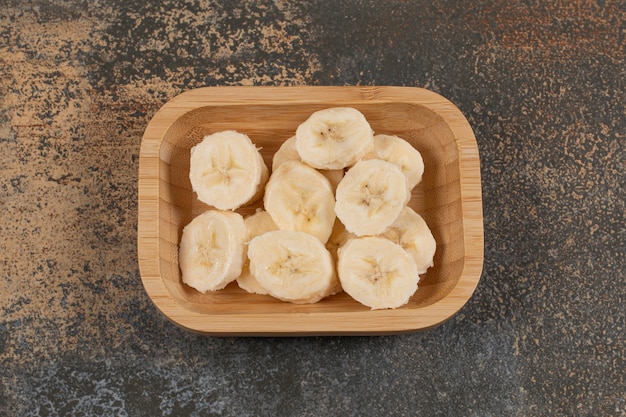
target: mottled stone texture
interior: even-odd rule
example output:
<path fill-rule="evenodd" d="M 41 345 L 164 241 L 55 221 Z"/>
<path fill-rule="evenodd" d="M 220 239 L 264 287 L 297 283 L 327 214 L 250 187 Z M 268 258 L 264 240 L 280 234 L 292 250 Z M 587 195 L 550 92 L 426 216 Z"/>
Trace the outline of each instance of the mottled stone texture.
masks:
<path fill-rule="evenodd" d="M 622 1 L 541 2 L 537 1 L 316 1 L 308 3 L 204 1 L 13 1 L 0 1 L 0 411 L 3 416 L 93 415 L 304 416 L 368 415 L 491 416 L 626 416 L 625 384 L 626 224 L 624 217 L 626 194 L 626 4 Z M 199 337 L 176 328 L 156 311 L 142 288 L 137 264 L 136 223 L 138 154 L 143 129 L 158 108 L 181 91 L 208 85 L 295 85 L 401 85 L 427 87 L 451 99 L 465 114 L 475 130 L 481 153 L 485 220 L 485 260 L 483 277 L 473 298 L 454 319 L 428 332 L 394 337 L 251 339 Z"/>

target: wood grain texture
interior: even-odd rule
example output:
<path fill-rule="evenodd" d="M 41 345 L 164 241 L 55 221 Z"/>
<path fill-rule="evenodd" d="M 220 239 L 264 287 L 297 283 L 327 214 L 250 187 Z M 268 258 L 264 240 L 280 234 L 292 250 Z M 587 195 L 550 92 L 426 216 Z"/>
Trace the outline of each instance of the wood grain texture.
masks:
<path fill-rule="evenodd" d="M 448 319 L 464 305 L 471 296 L 480 278 L 483 260 L 483 222 L 479 154 L 473 131 L 460 111 L 446 99 L 425 89 L 406 87 L 208 87 L 185 92 L 164 105 L 155 115 L 145 130 L 140 153 L 138 207 L 138 254 L 142 281 L 149 296 L 162 313 L 177 324 L 192 331 L 215 335 L 307 335 L 403 333 L 429 328 Z M 194 217 L 209 207 L 197 200 L 188 179 L 190 149 L 206 135 L 217 131 L 231 129 L 247 134 L 260 149 L 266 162 L 271 168 L 271 158 L 282 142 L 293 135 L 297 126 L 316 110 L 336 106 L 351 106 L 363 112 L 376 133 L 394 134 L 404 138 L 421 152 L 425 165 L 423 180 L 414 190 L 409 205 L 422 215 L 432 230 L 437 243 L 434 267 L 421 277 L 420 287 L 408 304 L 398 309 L 372 311 L 342 293 L 309 305 L 294 305 L 265 296 L 248 294 L 233 283 L 221 291 L 202 294 L 182 283 L 178 266 L 178 245 L 183 227 Z M 238 210 L 244 215 L 253 212 L 256 205 Z"/>

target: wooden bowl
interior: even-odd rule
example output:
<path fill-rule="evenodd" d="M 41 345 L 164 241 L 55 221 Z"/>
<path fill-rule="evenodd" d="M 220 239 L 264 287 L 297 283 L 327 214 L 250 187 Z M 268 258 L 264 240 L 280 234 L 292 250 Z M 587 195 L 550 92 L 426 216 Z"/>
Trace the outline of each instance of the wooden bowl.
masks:
<path fill-rule="evenodd" d="M 483 227 L 479 155 L 473 131 L 460 111 L 449 101 L 437 94 L 421 88 L 395 87 L 208 87 L 185 92 L 165 104 L 155 115 L 147 127 L 141 143 L 138 192 L 138 253 L 142 282 L 149 296 L 161 312 L 175 323 L 191 331 L 214 335 L 311 335 L 404 333 L 431 327 L 448 319 L 464 305 L 471 296 L 480 278 L 483 259 Z M 438 243 L 433 266 L 421 277 L 419 289 L 406 306 L 391 310 L 370 310 L 344 293 L 329 297 L 315 304 L 297 305 L 277 300 L 271 297 L 246 293 L 233 282 L 225 290 L 202 294 L 182 283 L 178 262 L 178 247 L 183 227 L 194 217 L 209 208 L 196 199 L 188 178 L 190 149 L 206 135 L 221 130 L 236 130 L 246 134 L 259 146 L 269 168 L 272 156 L 282 142 L 294 134 L 297 126 L 316 110 L 337 106 L 355 107 L 365 115 L 375 132 L 397 135 L 407 140 L 421 152 L 425 165 L 423 180 L 414 190 L 409 205 L 424 217 Z M 254 212 L 254 206 L 241 210 L 243 214 Z"/>

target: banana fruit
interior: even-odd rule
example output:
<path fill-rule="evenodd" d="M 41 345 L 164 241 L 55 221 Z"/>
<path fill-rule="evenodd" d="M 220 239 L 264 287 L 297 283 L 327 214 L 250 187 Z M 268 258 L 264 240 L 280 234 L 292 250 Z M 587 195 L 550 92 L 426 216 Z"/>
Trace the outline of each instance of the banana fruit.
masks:
<path fill-rule="evenodd" d="M 419 276 L 432 266 L 437 243 L 423 217 L 408 207 L 412 189 L 421 181 L 424 171 L 423 157 L 411 144 L 396 135 L 374 134 L 363 114 L 354 108 L 336 107 L 315 112 L 296 128 L 295 135 L 284 141 L 273 156 L 271 176 L 259 151 L 249 137 L 233 130 L 218 132 L 207 136 L 191 149 L 189 178 L 199 200 L 213 207 L 192 220 L 183 230 L 179 251 L 179 261 L 183 282 L 201 292 L 220 290 L 235 280 L 245 292 L 268 295 L 291 303 L 313 303 L 344 290 L 355 300 L 373 309 L 397 308 L 406 304 L 417 289 Z M 245 219 L 239 213 L 249 213 L 255 206 L 241 208 L 262 198 L 263 206 Z"/>
<path fill-rule="evenodd" d="M 246 245 L 254 238 L 270 231 L 278 230 L 278 226 L 273 221 L 271 217 L 266 211 L 258 210 L 257 212 L 245 218 L 244 223 L 246 227 L 246 236 L 245 243 Z M 250 271 L 249 264 L 249 260 L 246 255 L 246 258 L 240 275 L 237 279 L 238 286 L 249 293 L 264 294 L 268 294 L 267 290 L 261 286 L 261 285 Z"/>
<path fill-rule="evenodd" d="M 248 136 L 231 130 L 219 132 L 205 136 L 203 140 L 191 149 L 189 178 L 193 189 L 197 194 L 199 200 L 220 210 L 233 210 L 257 200 L 263 195 L 263 187 L 269 176 L 269 171 L 260 153 Z"/>
<path fill-rule="evenodd" d="M 302 231 L 317 237 L 322 243 L 326 243 L 331 233 L 336 216 L 334 209 L 335 201 L 332 188 L 328 180 L 316 170 L 305 164 L 297 161 L 288 161 L 281 164 L 272 174 L 265 188 L 264 203 L 265 209 L 270 215 L 276 224 L 281 230 Z"/>
<path fill-rule="evenodd" d="M 241 273 L 244 260 L 244 243 L 246 235 L 246 229 L 243 218 L 240 214 L 228 211 L 209 210 L 194 218 L 183 230 L 179 252 L 179 265 L 181 269 L 183 282 L 201 292 L 215 291 L 223 288 L 238 277 Z"/>
<path fill-rule="evenodd" d="M 289 161 L 297 161 L 301 162 L 301 159 L 297 151 L 295 146 L 296 140 L 296 136 L 293 136 L 283 142 L 279 148 L 274 154 L 272 160 L 272 172 L 276 171 L 277 168 L 283 163 Z"/>
<path fill-rule="evenodd" d="M 264 289 L 275 298 L 297 304 L 314 303 L 336 292 L 338 287 L 338 281 L 333 260 L 329 252 L 318 239 L 307 233 L 295 231 L 284 231 L 280 230 L 265 233 L 252 239 L 248 246 L 248 257 L 250 261 L 250 271 Z"/>
<path fill-rule="evenodd" d="M 385 238 L 368 236 L 351 239 L 339 249 L 337 266 L 338 274 L 343 290 L 356 300 L 372 309 L 391 309 L 400 307 L 406 304 L 417 289 L 419 278 L 413 258 L 400 246 Z"/>
<path fill-rule="evenodd" d="M 280 164 L 289 161 L 297 161 L 302 162 L 302 161 L 296 149 L 296 136 L 293 136 L 286 140 L 279 148 L 274 155 L 272 161 L 272 171 L 276 170 Z M 344 174 L 344 169 L 334 169 L 330 170 L 321 169 L 317 170 L 328 179 L 334 191 L 339 183 L 343 178 Z"/>
<path fill-rule="evenodd" d="M 402 246 L 414 259 L 418 274 L 424 274 L 428 268 L 433 266 L 433 260 L 436 249 L 436 242 L 430 229 L 422 217 L 409 207 L 404 207 L 401 213 L 391 226 L 384 231 L 380 236 L 388 239 Z"/>
<path fill-rule="evenodd" d="M 337 253 L 339 249 L 343 246 L 351 239 L 357 236 L 352 233 L 348 232 L 342 222 L 338 219 L 336 219 L 330 236 L 325 246 L 329 251 L 333 257 L 334 260 L 337 261 Z"/>
<path fill-rule="evenodd" d="M 421 181 L 424 170 L 424 163 L 420 152 L 405 140 L 399 137 L 391 135 L 380 134 L 373 137 L 373 150 L 364 157 L 364 159 L 381 159 L 395 164 L 400 167 L 407 178 L 408 186 L 411 190 Z"/>
<path fill-rule="evenodd" d="M 318 111 L 312 114 L 306 121 L 299 125 L 296 131 L 296 150 L 303 162 L 317 169 L 342 169 L 353 165 L 373 149 L 373 132 L 364 115 L 356 109 L 347 107 L 336 107 Z"/>
<path fill-rule="evenodd" d="M 398 166 L 389 162 L 376 159 L 359 161 L 359 162 L 349 169 L 337 188 L 335 210 L 337 216 L 345 226 L 348 231 L 358 236 L 376 235 L 381 233 L 394 222 L 410 198 L 410 192 L 405 175 Z"/>

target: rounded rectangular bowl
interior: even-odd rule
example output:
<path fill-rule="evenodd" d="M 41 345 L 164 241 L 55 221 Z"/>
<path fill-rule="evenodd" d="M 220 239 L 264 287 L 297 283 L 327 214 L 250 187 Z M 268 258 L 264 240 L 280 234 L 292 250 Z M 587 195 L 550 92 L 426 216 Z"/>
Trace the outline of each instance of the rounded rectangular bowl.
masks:
<path fill-rule="evenodd" d="M 191 331 L 214 335 L 356 335 L 412 332 L 437 325 L 454 315 L 470 298 L 480 278 L 483 260 L 483 225 L 479 154 L 474 134 L 466 119 L 454 105 L 442 96 L 424 89 L 407 87 L 208 87 L 185 92 L 165 104 L 155 115 L 145 130 L 140 150 L 138 197 L 138 255 L 142 282 L 149 296 L 161 312 L 175 323 Z M 424 217 L 438 243 L 433 266 L 421 277 L 419 289 L 406 306 L 391 310 L 371 310 L 342 293 L 309 305 L 294 305 L 266 296 L 246 293 L 233 282 L 225 290 L 202 294 L 182 283 L 178 262 L 178 247 L 183 227 L 194 217 L 209 208 L 195 198 L 188 178 L 190 149 L 206 135 L 220 130 L 236 130 L 248 135 L 260 149 L 266 162 L 271 168 L 271 158 L 282 142 L 294 134 L 297 126 L 316 110 L 337 106 L 355 107 L 365 115 L 375 132 L 397 135 L 405 139 L 421 152 L 425 165 L 423 180 L 413 191 L 409 205 Z M 240 210 L 243 214 L 252 213 L 257 205 Z"/>

